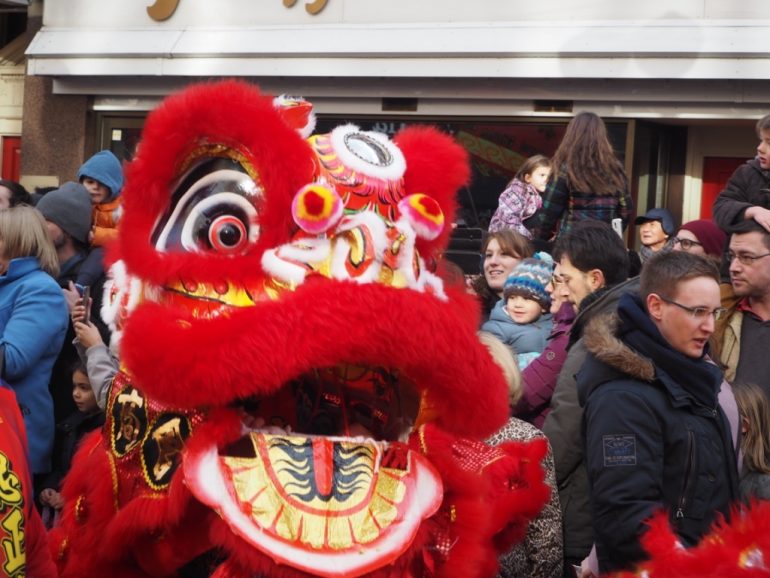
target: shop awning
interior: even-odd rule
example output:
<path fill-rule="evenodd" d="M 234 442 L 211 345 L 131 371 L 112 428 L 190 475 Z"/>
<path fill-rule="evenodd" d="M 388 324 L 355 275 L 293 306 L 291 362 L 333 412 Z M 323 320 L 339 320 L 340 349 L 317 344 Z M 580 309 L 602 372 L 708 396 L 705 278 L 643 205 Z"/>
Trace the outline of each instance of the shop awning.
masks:
<path fill-rule="evenodd" d="M 675 79 L 768 79 L 770 21 L 699 21 L 665 20 L 648 23 L 603 21 L 599 23 L 437 23 L 433 24 L 277 26 L 258 28 L 191 28 L 77 29 L 42 27 L 27 50 L 29 74 L 38 75 L 91 77 L 140 76 L 187 77 L 214 76 L 407 78 L 538 78 Z"/>

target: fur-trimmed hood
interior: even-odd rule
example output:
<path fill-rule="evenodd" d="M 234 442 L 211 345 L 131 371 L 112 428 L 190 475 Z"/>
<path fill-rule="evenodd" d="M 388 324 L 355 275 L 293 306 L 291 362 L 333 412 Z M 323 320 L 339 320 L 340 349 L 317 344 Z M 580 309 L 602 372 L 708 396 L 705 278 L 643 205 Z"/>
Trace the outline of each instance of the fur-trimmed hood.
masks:
<path fill-rule="evenodd" d="M 692 359 L 676 351 L 668 344 L 648 317 L 640 300 L 632 295 L 624 295 L 619 302 L 617 312 L 595 316 L 589 322 L 584 333 L 583 343 L 589 355 L 577 378 L 578 394 L 581 404 L 585 404 L 592 391 L 608 381 L 624 380 L 664 388 L 675 405 L 696 404 L 711 408 L 716 404 L 716 393 L 722 380 L 721 371 L 703 358 Z"/>
<path fill-rule="evenodd" d="M 590 321 L 585 331 L 584 342 L 587 350 L 595 356 L 598 360 L 615 369 L 635 379 L 649 382 L 655 378 L 655 369 L 651 360 L 640 355 L 623 342 L 617 334 L 618 327 L 620 323 L 617 313 L 613 312 L 596 317 Z"/>
<path fill-rule="evenodd" d="M 577 376 L 577 385 L 579 402 L 583 407 L 592 392 L 605 383 L 620 379 L 628 379 L 648 383 L 656 379 L 656 368 L 651 360 L 635 351 L 622 341 L 619 335 L 620 320 L 616 311 L 595 316 L 587 323 L 583 336 L 583 343 L 589 355 Z"/>

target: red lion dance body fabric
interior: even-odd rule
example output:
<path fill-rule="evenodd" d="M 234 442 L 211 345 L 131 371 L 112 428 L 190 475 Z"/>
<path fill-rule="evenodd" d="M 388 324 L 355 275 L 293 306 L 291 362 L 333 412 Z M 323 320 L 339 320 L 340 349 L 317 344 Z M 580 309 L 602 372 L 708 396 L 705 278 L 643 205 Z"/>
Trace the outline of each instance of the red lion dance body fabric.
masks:
<path fill-rule="evenodd" d="M 237 578 L 493 576 L 499 553 L 518 541 L 549 495 L 539 465 L 545 444 L 487 446 L 480 441 L 506 422 L 508 392 L 500 371 L 476 337 L 477 306 L 462 288 L 447 287 L 433 269 L 445 244 L 455 209 L 454 194 L 469 176 L 466 154 L 452 139 L 429 128 L 405 129 L 393 139 L 349 125 L 312 137 L 312 107 L 300 99 L 272 98 L 241 82 L 198 85 L 166 100 L 148 119 L 136 159 L 128 168 L 123 217 L 104 315 L 119 335 L 123 367 L 110 388 L 105 428 L 84 440 L 65 485 L 62 524 L 52 532 L 52 546 L 63 576 L 186 576 L 203 567 L 206 575 Z"/>

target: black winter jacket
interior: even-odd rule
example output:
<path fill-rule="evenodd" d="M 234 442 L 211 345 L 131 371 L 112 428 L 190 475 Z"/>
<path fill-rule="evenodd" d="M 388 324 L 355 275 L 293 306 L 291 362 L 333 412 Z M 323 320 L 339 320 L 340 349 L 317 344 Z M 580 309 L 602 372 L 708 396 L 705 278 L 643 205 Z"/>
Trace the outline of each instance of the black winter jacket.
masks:
<path fill-rule="evenodd" d="M 738 475 L 729 424 L 716 399 L 723 376 L 718 367 L 704 359 L 692 359 L 673 350 L 663 338 L 644 310 L 638 297 L 627 295 L 621 298 L 617 315 L 595 319 L 586 330 L 585 341 L 589 354 L 578 378 L 578 393 L 585 408 L 583 431 L 597 553 L 601 572 L 628 568 L 645 557 L 638 540 L 645 529 L 645 521 L 661 508 L 667 511 L 673 528 L 684 546 L 695 545 L 720 513 L 727 515 L 732 504 L 738 497 Z"/>
<path fill-rule="evenodd" d="M 713 206 L 713 219 L 725 232 L 744 219 L 744 213 L 747 208 L 757 205 L 770 210 L 770 171 L 761 170 L 758 160 L 753 159 L 738 167 L 730 178 L 724 190 L 720 192 Z"/>
<path fill-rule="evenodd" d="M 56 435 L 53 456 L 53 469 L 46 477 L 40 487 L 53 489 L 60 491 L 62 481 L 70 469 L 72 460 L 82 438 L 88 433 L 103 426 L 105 419 L 105 415 L 103 411 L 91 414 L 76 411 L 71 413 L 68 417 L 57 425 Z"/>

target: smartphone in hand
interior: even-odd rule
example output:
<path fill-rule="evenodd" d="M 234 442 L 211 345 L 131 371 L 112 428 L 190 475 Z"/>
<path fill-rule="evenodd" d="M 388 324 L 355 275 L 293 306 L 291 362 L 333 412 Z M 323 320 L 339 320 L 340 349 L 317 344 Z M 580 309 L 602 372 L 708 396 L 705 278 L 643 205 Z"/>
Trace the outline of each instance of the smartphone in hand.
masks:
<path fill-rule="evenodd" d="M 85 310 L 82 320 L 83 323 L 88 324 L 90 320 L 90 286 L 85 286 L 82 291 L 81 296 L 81 305 L 83 305 Z"/>

